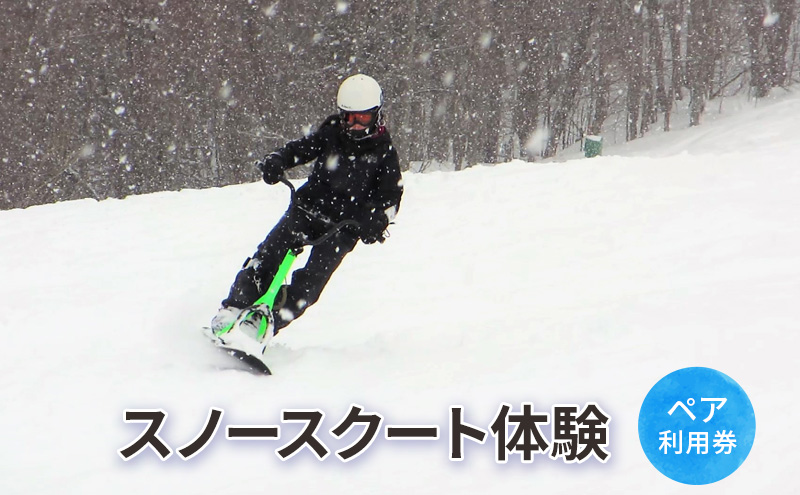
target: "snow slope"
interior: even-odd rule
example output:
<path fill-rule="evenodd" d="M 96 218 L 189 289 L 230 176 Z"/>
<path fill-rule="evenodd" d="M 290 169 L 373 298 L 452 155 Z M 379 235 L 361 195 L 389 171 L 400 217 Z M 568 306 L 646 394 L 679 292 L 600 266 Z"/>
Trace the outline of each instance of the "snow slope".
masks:
<path fill-rule="evenodd" d="M 800 176 L 797 132 L 800 96 L 789 95 L 721 116 L 699 128 L 681 130 L 607 148 L 605 157 L 542 164 L 512 163 L 451 173 L 411 174 L 405 177 L 406 195 L 390 240 L 382 246 L 358 246 L 334 276 L 321 301 L 275 339 L 269 356 L 275 376 L 265 378 L 219 368 L 227 363 L 200 336 L 238 269 L 287 206 L 286 189 L 257 183 L 211 190 L 164 193 L 98 202 L 86 200 L 0 212 L 0 327 L 7 338 L 0 348 L 0 493 L 192 493 L 196 494 L 301 493 L 577 493 L 789 493 L 797 489 L 791 467 L 798 462 L 792 416 L 799 403 L 795 390 L 800 284 Z M 716 484 L 692 488 L 666 479 L 649 464 L 638 442 L 637 415 L 645 394 L 665 374 L 690 365 L 715 368 L 734 378 L 751 397 L 758 427 L 751 455 L 737 472 Z M 610 461 L 568 466 L 540 455 L 526 465 L 514 454 L 506 465 L 495 463 L 493 436 L 483 445 L 467 441 L 463 463 L 448 460 L 449 406 L 464 405 L 464 421 L 487 430 L 503 402 L 518 410 L 526 400 L 547 412 L 553 404 L 597 402 L 610 417 Z M 343 464 L 333 453 L 358 439 L 358 427 L 338 441 L 328 432 L 344 418 L 352 403 L 382 415 L 386 425 L 438 425 L 440 440 L 398 442 L 378 438 L 362 456 Z M 159 436 L 175 451 L 201 433 L 211 407 L 223 410 L 222 426 L 204 450 L 188 461 L 175 454 L 163 462 L 149 448 L 127 463 L 116 453 L 140 435 L 145 424 L 123 422 L 125 409 L 163 409 L 168 415 Z M 281 410 L 318 409 L 326 414 L 318 435 L 332 453 L 321 462 L 306 448 L 285 462 L 274 453 L 301 431 L 301 424 L 281 421 Z M 277 425 L 282 429 L 279 440 L 234 441 L 223 438 L 226 425 Z"/>

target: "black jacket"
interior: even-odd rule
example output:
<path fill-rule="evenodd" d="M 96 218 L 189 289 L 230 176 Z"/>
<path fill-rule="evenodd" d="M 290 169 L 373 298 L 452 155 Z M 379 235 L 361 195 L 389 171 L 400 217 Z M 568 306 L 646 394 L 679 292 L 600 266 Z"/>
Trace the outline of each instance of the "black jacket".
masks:
<path fill-rule="evenodd" d="M 336 222 L 346 219 L 358 220 L 370 209 L 397 211 L 403 191 L 402 179 L 397 153 L 393 146 L 388 130 L 381 126 L 374 135 L 360 140 L 351 139 L 341 126 L 337 114 L 327 118 L 316 131 L 302 138 L 290 142 L 270 155 L 269 160 L 278 160 L 284 171 L 298 165 L 313 161 L 312 170 L 307 182 L 297 190 L 296 200 L 304 207 L 318 212 Z"/>

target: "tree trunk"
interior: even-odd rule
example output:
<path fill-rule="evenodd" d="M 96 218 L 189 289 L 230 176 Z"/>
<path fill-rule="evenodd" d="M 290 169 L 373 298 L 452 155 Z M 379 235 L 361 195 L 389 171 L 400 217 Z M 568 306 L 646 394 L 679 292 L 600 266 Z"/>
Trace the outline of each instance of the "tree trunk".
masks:
<path fill-rule="evenodd" d="M 701 116 L 705 109 L 705 103 L 709 93 L 715 63 L 713 41 L 715 33 L 713 0 L 690 0 L 690 6 L 687 41 L 687 56 L 688 60 L 687 69 L 690 91 L 690 126 L 700 125 Z"/>
<path fill-rule="evenodd" d="M 790 32 L 796 18 L 796 2 L 792 0 L 773 0 L 773 14 L 778 19 L 771 25 L 764 26 L 767 34 L 767 70 L 770 87 L 775 87 L 783 85 L 787 79 L 788 75 L 786 63 L 786 56 L 789 45 Z"/>
<path fill-rule="evenodd" d="M 683 99 L 682 88 L 686 86 L 686 69 L 682 51 L 682 41 L 684 9 L 683 0 L 678 0 L 664 4 L 663 9 L 666 28 L 669 35 L 672 73 L 669 95 L 671 101 Z"/>
<path fill-rule="evenodd" d="M 597 11 L 597 4 L 594 0 L 586 4 L 582 21 L 574 43 L 570 52 L 562 90 L 558 101 L 558 105 L 553 114 L 553 119 L 551 127 L 551 133 L 546 152 L 546 156 L 554 156 L 566 132 L 569 116 L 573 108 L 576 94 L 581 83 L 579 79 L 580 70 L 586 63 L 590 55 L 588 44 L 594 19 Z"/>

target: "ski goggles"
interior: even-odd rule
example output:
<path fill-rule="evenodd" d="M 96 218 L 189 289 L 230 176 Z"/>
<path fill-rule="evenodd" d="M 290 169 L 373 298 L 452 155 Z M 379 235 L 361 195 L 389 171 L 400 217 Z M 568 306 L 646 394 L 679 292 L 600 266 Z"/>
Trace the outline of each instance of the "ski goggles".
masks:
<path fill-rule="evenodd" d="M 365 127 L 369 127 L 374 124 L 377 119 L 377 110 L 367 110 L 369 111 L 356 112 L 344 111 L 340 112 L 340 117 L 342 121 L 347 127 L 351 127 L 357 124 Z"/>

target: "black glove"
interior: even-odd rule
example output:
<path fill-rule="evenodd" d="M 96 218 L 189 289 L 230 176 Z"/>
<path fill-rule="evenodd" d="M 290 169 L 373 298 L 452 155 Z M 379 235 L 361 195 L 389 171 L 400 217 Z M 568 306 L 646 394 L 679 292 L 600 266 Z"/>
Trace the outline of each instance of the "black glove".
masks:
<path fill-rule="evenodd" d="M 360 223 L 359 235 L 362 241 L 366 244 L 372 244 L 376 242 L 384 242 L 383 232 L 388 227 L 389 221 L 384 211 L 376 208 L 368 208 L 364 210 L 359 221 Z"/>
<path fill-rule="evenodd" d="M 262 172 L 264 181 L 268 184 L 273 185 L 279 183 L 284 176 L 284 171 L 281 163 L 278 157 L 273 155 L 268 155 L 262 160 L 257 161 L 255 165 Z"/>

